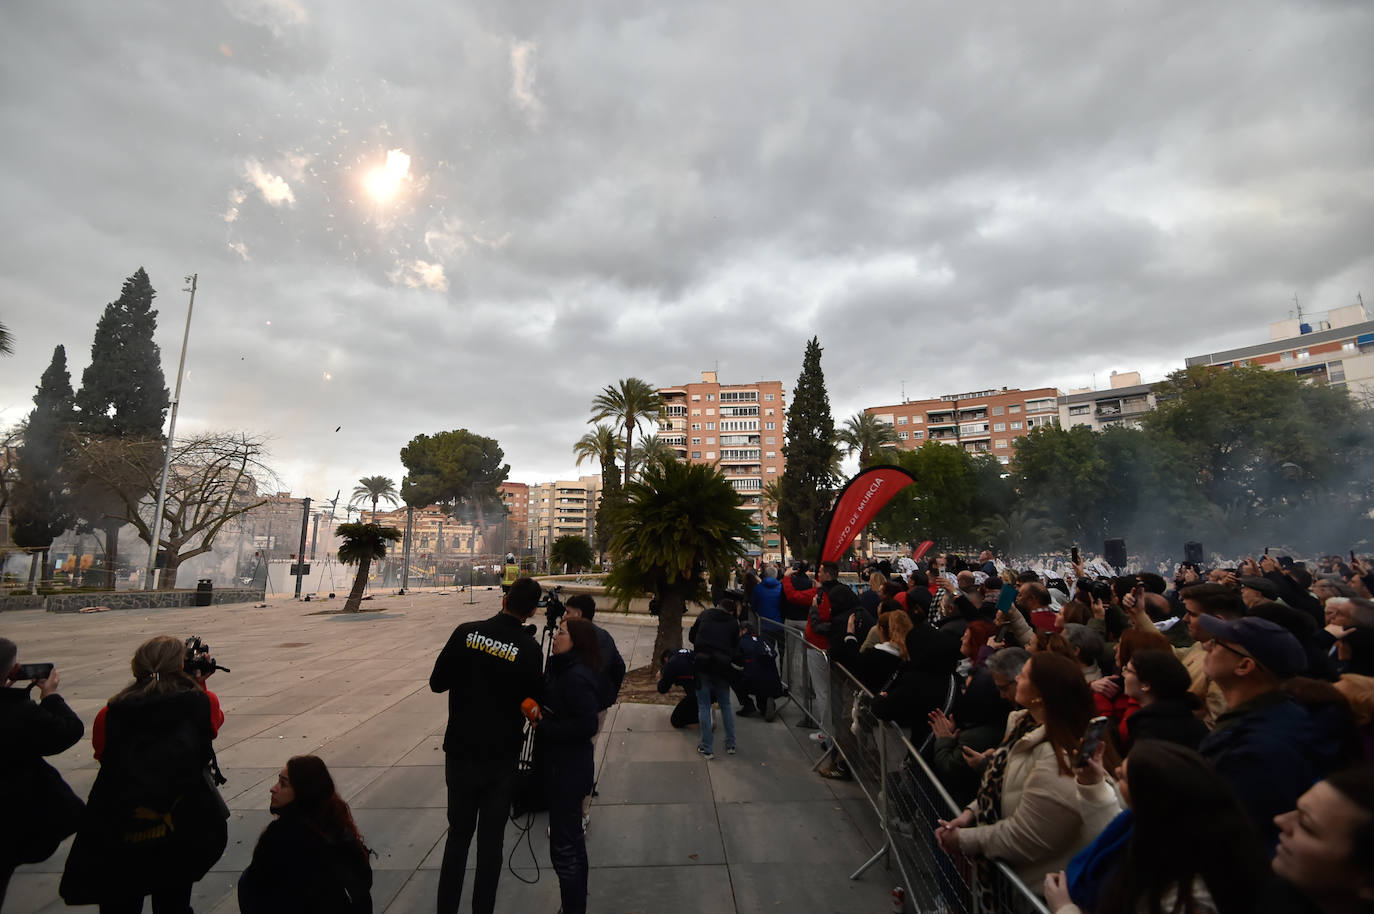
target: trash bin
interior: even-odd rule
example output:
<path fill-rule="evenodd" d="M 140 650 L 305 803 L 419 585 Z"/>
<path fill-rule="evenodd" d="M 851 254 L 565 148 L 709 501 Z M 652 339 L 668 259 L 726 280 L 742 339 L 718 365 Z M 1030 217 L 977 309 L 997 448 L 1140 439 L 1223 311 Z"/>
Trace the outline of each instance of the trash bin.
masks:
<path fill-rule="evenodd" d="M 209 606 L 212 604 L 213 586 L 211 579 L 198 579 L 196 599 L 195 606 Z"/>

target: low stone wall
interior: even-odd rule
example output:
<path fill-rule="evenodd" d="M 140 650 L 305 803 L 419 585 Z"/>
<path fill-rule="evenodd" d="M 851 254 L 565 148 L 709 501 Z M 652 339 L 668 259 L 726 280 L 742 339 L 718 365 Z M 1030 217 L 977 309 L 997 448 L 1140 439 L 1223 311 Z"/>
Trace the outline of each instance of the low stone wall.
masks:
<path fill-rule="evenodd" d="M 43 596 L 16 596 L 0 598 L 0 611 L 27 609 L 42 609 L 48 612 L 74 613 L 88 606 L 106 606 L 113 610 L 188 607 L 196 605 L 198 594 L 196 590 L 176 590 L 172 591 L 151 591 L 92 592 Z M 264 601 L 264 592 L 260 589 L 217 589 L 211 594 L 212 605 Z"/>

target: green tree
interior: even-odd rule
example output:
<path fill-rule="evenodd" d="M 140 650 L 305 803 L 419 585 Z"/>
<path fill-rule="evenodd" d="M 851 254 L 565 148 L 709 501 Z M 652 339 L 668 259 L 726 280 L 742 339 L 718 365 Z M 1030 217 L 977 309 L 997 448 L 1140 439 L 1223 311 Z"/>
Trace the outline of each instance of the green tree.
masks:
<path fill-rule="evenodd" d="M 1112 483 L 1107 462 L 1100 450 L 1100 435 L 1085 425 L 1066 429 L 1056 426 L 1041 426 L 1018 440 L 1014 472 L 1017 491 L 1033 512 L 1054 518 L 1074 542 L 1085 543 L 1101 541 L 1105 528 L 1105 502 Z"/>
<path fill-rule="evenodd" d="M 107 305 L 98 323 L 91 349 L 91 361 L 83 373 L 81 388 L 75 398 L 83 434 L 124 438 L 137 437 L 161 437 L 166 413 L 170 400 L 160 362 L 160 350 L 154 340 L 158 312 L 151 307 L 155 294 L 145 271 L 140 267 L 123 285 L 119 299 Z"/>
<path fill-rule="evenodd" d="M 349 523 L 339 525 L 336 532 L 343 540 L 337 555 L 342 564 L 359 566 L 353 584 L 344 606 L 343 612 L 358 612 L 367 582 L 371 562 L 385 557 L 388 543 L 401 541 L 402 533 L 398 528 L 370 523 Z"/>
<path fill-rule="evenodd" d="M 49 548 L 54 538 L 65 530 L 74 519 L 64 471 L 70 435 L 75 419 L 73 397 L 64 346 L 55 347 L 50 364 L 43 374 L 33 400 L 35 407 L 28 417 L 16 458 L 17 480 L 9 503 L 12 540 L 17 546 L 33 550 L 41 550 L 41 564 L 44 581 L 52 576 L 48 568 Z M 31 564 L 30 582 L 32 586 L 35 570 Z"/>
<path fill-rule="evenodd" d="M 76 396 L 81 457 L 73 477 L 76 508 L 85 525 L 99 532 L 104 543 L 105 588 L 113 591 L 119 552 L 119 533 L 130 496 L 135 498 L 155 492 L 163 458 L 164 422 L 170 399 L 161 365 L 159 348 L 154 340 L 158 312 L 151 307 L 156 294 L 145 271 L 141 267 L 123 283 L 119 299 L 107 305 L 98 322 L 91 347 L 91 361 L 83 373 L 81 387 Z M 152 478 L 152 489 L 140 493 L 131 489 L 138 481 Z M 100 477 L 83 471 L 90 461 L 103 468 Z M 114 474 L 119 461 L 126 461 L 125 472 Z"/>
<path fill-rule="evenodd" d="M 649 434 L 640 444 L 635 446 L 631 459 L 631 463 L 637 470 L 652 464 L 674 461 L 678 459 L 677 450 L 654 434 Z"/>
<path fill-rule="evenodd" d="M 778 533 L 780 561 L 785 567 L 787 562 L 786 541 L 782 533 L 779 521 L 779 508 L 782 497 L 782 479 L 778 478 L 769 481 L 763 488 L 761 495 L 761 507 L 763 515 L 765 536 L 767 532 L 774 531 Z"/>
<path fill-rule="evenodd" d="M 899 441 L 895 430 L 891 424 L 879 420 L 875 415 L 868 413 L 858 413 L 846 420 L 843 428 L 837 433 L 837 441 L 849 457 L 858 452 L 860 470 L 878 461 L 890 459 L 893 455 L 882 453 L 896 448 Z"/>
<path fill-rule="evenodd" d="M 653 654 L 652 669 L 658 670 L 662 651 L 682 647 L 682 620 L 687 602 L 708 599 L 707 576 L 720 568 L 727 572 L 746 552 L 746 544 L 757 542 L 747 512 L 740 510 L 745 501 L 714 466 L 676 462 L 646 466 L 639 479 L 626 486 L 626 501 L 611 548 L 619 558 L 606 580 L 606 591 L 622 606 L 628 606 L 631 599 L 647 593 L 659 600 L 659 623 Z"/>
<path fill-rule="evenodd" d="M 1065 544 L 1066 535 L 1063 530 L 1047 517 L 1026 505 L 1019 505 L 1004 513 L 987 516 L 973 531 L 975 541 L 972 545 L 989 548 L 1004 556 L 1015 556 L 1043 552 L 1060 548 Z"/>
<path fill-rule="evenodd" d="M 585 460 L 592 459 L 597 461 L 600 467 L 602 482 L 601 499 L 596 508 L 595 521 L 595 541 L 603 562 L 614 532 L 614 514 L 623 501 L 620 475 L 616 460 L 621 450 L 621 443 L 615 428 L 604 423 L 597 423 L 593 430 L 583 435 L 574 445 L 576 465 L 580 467 Z"/>
<path fill-rule="evenodd" d="M 934 540 L 940 548 L 965 548 L 979 541 L 973 529 L 989 515 L 1009 510 L 1007 488 L 1001 479 L 1001 467 L 991 455 L 973 455 L 959 447 L 928 440 L 920 448 L 899 452 L 896 463 L 913 475 L 915 482 L 898 492 L 874 520 L 874 530 L 884 541 L 910 543 L 926 539 Z"/>
<path fill-rule="evenodd" d="M 595 558 L 590 545 L 584 537 L 573 534 L 565 534 L 557 538 L 550 547 L 549 559 L 551 568 L 561 565 L 566 566 L 566 571 L 575 573 L 591 566 Z"/>
<path fill-rule="evenodd" d="M 510 466 L 502 463 L 504 453 L 496 440 L 460 429 L 415 437 L 399 453 L 408 475 L 402 480 L 401 495 L 406 504 L 417 507 L 433 504 L 442 505 L 454 518 L 474 524 L 485 532 L 489 513 L 504 517 L 505 508 L 500 499 L 499 486 L 508 478 Z"/>
<path fill-rule="evenodd" d="M 373 515 L 373 521 L 376 522 L 377 506 L 379 500 L 385 501 L 394 506 L 399 503 L 399 496 L 393 480 L 384 476 L 377 475 L 360 478 L 351 495 L 349 505 L 354 506 L 370 501 Z"/>
<path fill-rule="evenodd" d="M 782 533 L 792 545 L 794 554 L 811 559 L 819 553 L 822 529 L 833 496 L 834 464 L 838 451 L 835 444 L 835 430 L 821 364 L 822 347 L 814 336 L 807 344 L 801 369 L 788 411 L 784 450 L 787 468 L 782 480 L 782 497 L 779 508 L 779 522 Z"/>
<path fill-rule="evenodd" d="M 624 427 L 623 451 L 627 455 L 634 454 L 633 435 L 635 430 L 643 421 L 656 421 L 662 417 L 665 406 L 662 398 L 656 390 L 642 379 L 632 377 L 618 381 L 618 386 L 609 385 L 593 399 L 591 423 L 613 418 Z M 627 486 L 631 479 L 633 467 L 631 460 L 627 459 L 624 480 Z"/>

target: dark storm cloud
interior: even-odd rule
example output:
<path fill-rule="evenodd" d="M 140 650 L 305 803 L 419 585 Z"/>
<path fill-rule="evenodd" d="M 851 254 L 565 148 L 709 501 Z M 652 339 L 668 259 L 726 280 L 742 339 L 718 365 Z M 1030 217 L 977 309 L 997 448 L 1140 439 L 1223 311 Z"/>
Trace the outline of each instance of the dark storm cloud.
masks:
<path fill-rule="evenodd" d="M 1075 386 L 1119 368 L 1159 376 L 1191 354 L 1260 340 L 1297 293 L 1312 311 L 1348 304 L 1374 271 L 1374 138 L 1367 107 L 1374 85 L 1366 47 L 1374 16 L 1367 4 L 1283 2 L 1047 7 L 1033 4 L 792 4 L 785 11 L 729 4 L 349 4 L 286 0 L 223 0 L 168 13 L 164 4 L 23 4 L 10 11 L 0 42 L 0 109 L 8 139 L 0 155 L 0 204 L 12 233 L 0 252 L 0 298 L 19 351 L 1 366 L 3 419 L 18 420 L 54 344 L 66 343 L 78 379 L 98 312 L 139 264 L 159 289 L 160 341 L 170 379 L 180 344 L 184 273 L 201 275 L 182 417 L 188 428 L 237 427 L 269 433 L 283 476 L 295 491 L 325 497 L 364 473 L 401 474 L 396 450 L 415 434 L 462 426 L 499 438 L 518 478 L 532 481 L 574 473 L 570 451 L 596 390 L 627 375 L 680 383 L 718 365 L 724 380 L 780 379 L 791 392 L 806 338 L 821 336 L 835 415 L 908 396 L 1013 384 Z M 392 149 L 411 157 L 398 197 L 379 204 L 364 186 Z"/>

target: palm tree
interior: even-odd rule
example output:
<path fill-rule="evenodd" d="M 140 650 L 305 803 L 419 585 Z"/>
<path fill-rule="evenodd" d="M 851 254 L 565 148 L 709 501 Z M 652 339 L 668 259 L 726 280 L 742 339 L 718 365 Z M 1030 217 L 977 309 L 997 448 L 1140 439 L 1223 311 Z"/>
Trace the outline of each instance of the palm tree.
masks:
<path fill-rule="evenodd" d="M 868 413 L 858 413 L 846 420 L 844 426 L 836 435 L 837 443 L 844 448 L 847 455 L 859 454 L 859 465 L 862 470 L 876 459 L 880 451 L 896 447 L 899 439 L 892 425 L 881 421 L 875 415 Z"/>
<path fill-rule="evenodd" d="M 768 482 L 763 488 L 761 495 L 761 506 L 763 515 L 765 532 L 771 528 L 778 533 L 780 553 L 780 564 L 786 567 L 786 553 L 785 544 L 778 518 L 778 513 L 782 498 L 782 479 L 779 477 Z"/>
<path fill-rule="evenodd" d="M 623 607 L 632 599 L 648 592 L 659 601 L 659 622 L 651 668 L 658 670 L 663 650 L 681 648 L 683 615 L 687 601 L 701 601 L 710 597 L 706 583 L 711 572 L 730 569 L 746 553 L 745 544 L 758 541 L 747 512 L 740 510 L 745 501 L 724 476 L 715 467 L 676 461 L 645 466 L 639 479 L 626 486 L 627 501 L 619 516 L 611 550 L 620 557 L 605 581 L 606 591 Z"/>
<path fill-rule="evenodd" d="M 358 479 L 359 485 L 353 490 L 349 504 L 356 505 L 370 500 L 372 509 L 374 524 L 376 519 L 378 501 L 383 500 L 394 506 L 399 504 L 399 495 L 392 479 L 384 476 L 371 476 Z"/>
<path fill-rule="evenodd" d="M 592 431 L 585 434 L 574 444 L 573 449 L 576 459 L 576 465 L 580 467 L 585 460 L 592 459 L 597 461 L 603 471 L 603 486 L 608 471 L 618 475 L 616 461 L 622 447 L 616 429 L 604 423 L 598 423 Z"/>
<path fill-rule="evenodd" d="M 661 463 L 678 460 L 677 449 L 666 443 L 655 433 L 647 436 L 642 443 L 634 448 L 630 462 L 636 469 L 643 468 L 655 463 Z"/>
<path fill-rule="evenodd" d="M 0 323 L 0 354 L 9 355 L 13 353 L 12 336 L 6 324 Z"/>
<path fill-rule="evenodd" d="M 343 612 L 357 612 L 365 589 L 371 562 L 385 556 L 388 542 L 397 542 L 403 537 L 399 528 L 369 523 L 340 524 L 336 534 L 344 539 L 338 554 L 339 561 L 347 565 L 359 565 L 352 588 L 344 606 Z"/>
<path fill-rule="evenodd" d="M 550 547 L 549 557 L 550 567 L 565 566 L 567 572 L 577 572 L 591 566 L 595 558 L 590 545 L 584 537 L 573 534 L 565 534 L 557 538 Z"/>
<path fill-rule="evenodd" d="M 623 425 L 625 431 L 623 445 L 626 455 L 633 453 L 633 433 L 640 423 L 647 420 L 657 421 L 663 414 L 665 404 L 657 391 L 642 379 L 632 377 L 620 381 L 618 387 L 609 385 L 593 399 L 591 423 L 613 418 Z M 626 460 L 625 483 L 627 487 L 632 477 L 632 461 Z"/>
<path fill-rule="evenodd" d="M 990 516 L 972 532 L 981 544 L 991 547 L 1004 556 L 1017 556 L 1046 551 L 1067 539 L 1066 533 L 1043 514 L 1031 507 L 1022 505 L 1013 509 L 1007 514 Z"/>

